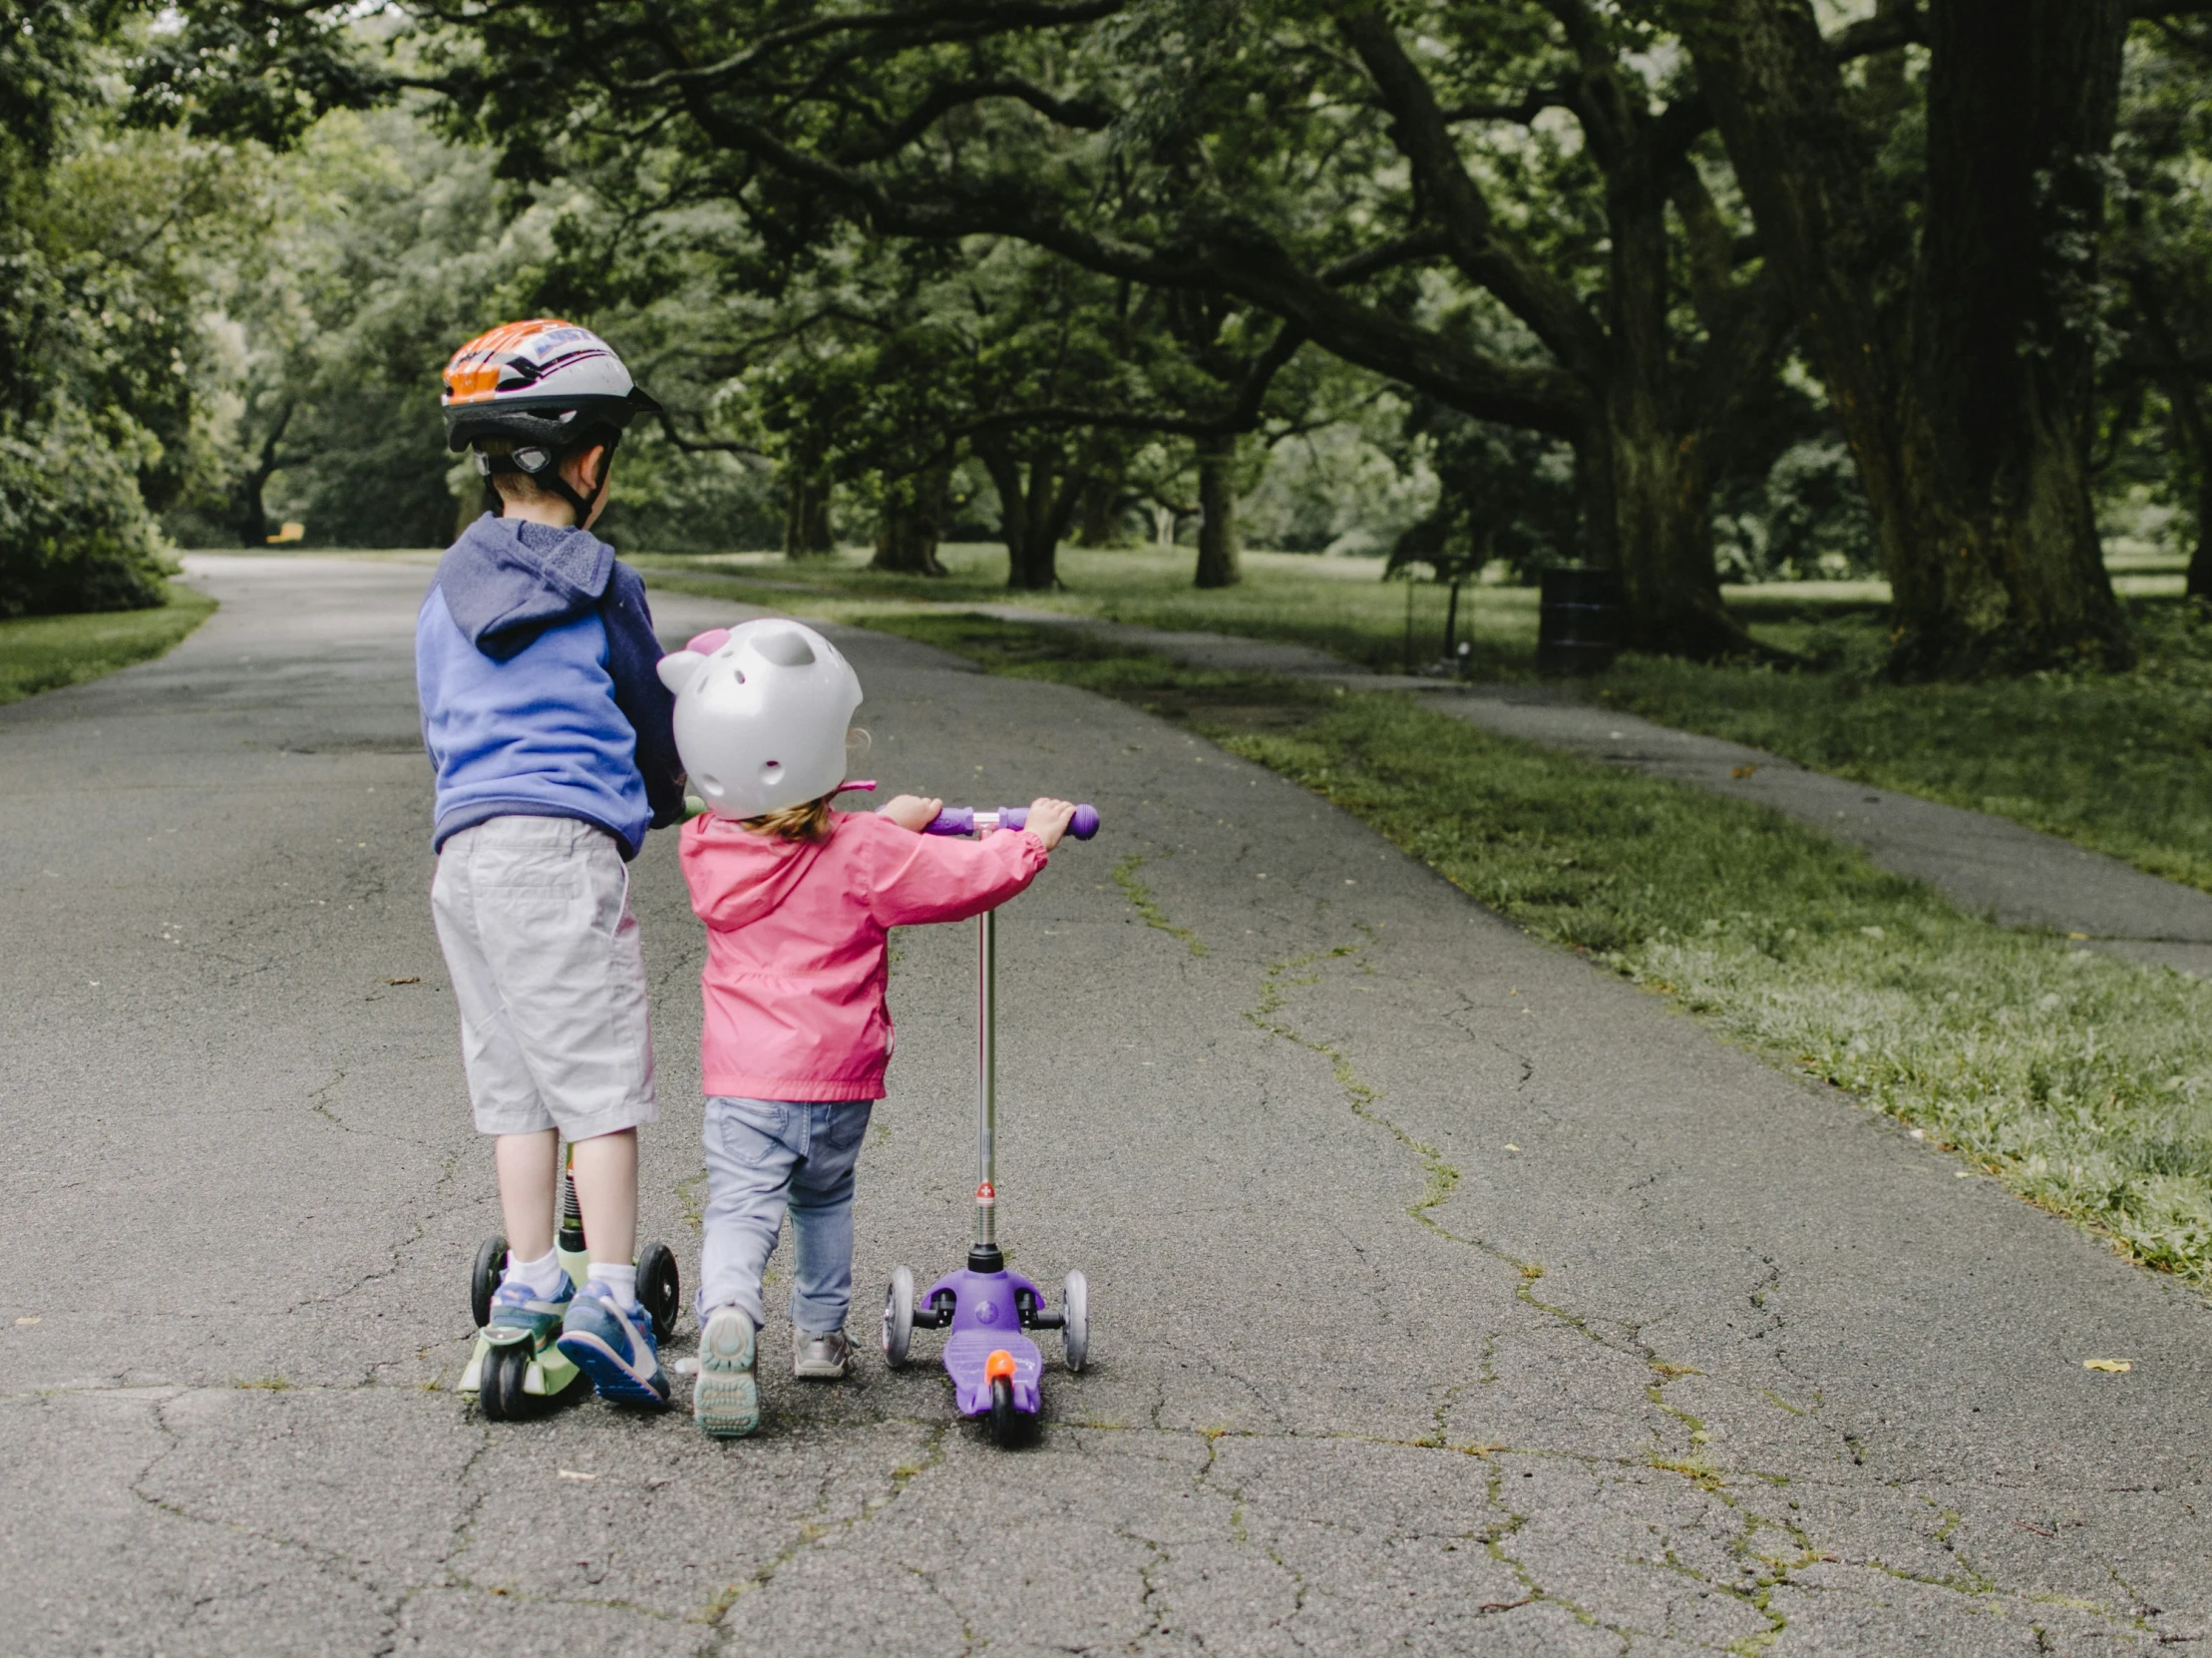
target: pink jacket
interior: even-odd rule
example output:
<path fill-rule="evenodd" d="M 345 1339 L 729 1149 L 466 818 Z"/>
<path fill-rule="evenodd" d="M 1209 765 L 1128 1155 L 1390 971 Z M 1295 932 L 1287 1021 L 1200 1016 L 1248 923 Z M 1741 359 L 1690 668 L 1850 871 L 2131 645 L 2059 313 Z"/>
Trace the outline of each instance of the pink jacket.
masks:
<path fill-rule="evenodd" d="M 708 929 L 701 1059 L 706 1094 L 781 1100 L 873 1100 L 881 1097 L 894 1036 L 886 1003 L 890 927 L 967 919 L 1022 892 L 1048 862 L 1043 843 L 1032 833 L 999 831 L 975 841 L 920 835 L 874 813 L 833 814 L 833 832 L 819 843 L 790 842 L 705 814 L 682 829 L 680 859 L 694 910 Z"/>

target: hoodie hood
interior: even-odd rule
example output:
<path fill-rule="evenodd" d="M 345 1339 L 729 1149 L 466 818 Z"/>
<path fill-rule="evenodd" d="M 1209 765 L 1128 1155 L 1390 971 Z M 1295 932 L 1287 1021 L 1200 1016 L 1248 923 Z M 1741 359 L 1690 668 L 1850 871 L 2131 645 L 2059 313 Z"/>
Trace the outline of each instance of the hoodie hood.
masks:
<path fill-rule="evenodd" d="M 472 645 L 495 660 L 505 661 L 520 652 L 548 627 L 594 608 L 606 589 L 615 565 L 614 550 L 586 532 L 486 515 L 473 522 L 440 561 L 436 581 L 456 624 Z"/>
<path fill-rule="evenodd" d="M 704 886 L 714 926 L 733 929 L 757 922 L 777 910 L 796 889 L 837 836 L 844 814 L 832 814 L 832 832 L 819 841 L 799 842 L 748 830 L 735 821 L 703 813 L 688 826 L 681 852 L 688 870 L 693 870 L 695 908 Z"/>

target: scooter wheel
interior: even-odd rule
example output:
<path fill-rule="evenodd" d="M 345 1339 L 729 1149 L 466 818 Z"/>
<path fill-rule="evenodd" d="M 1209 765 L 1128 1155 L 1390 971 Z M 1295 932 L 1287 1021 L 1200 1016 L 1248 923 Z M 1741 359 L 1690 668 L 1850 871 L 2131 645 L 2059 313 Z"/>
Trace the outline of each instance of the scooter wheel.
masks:
<path fill-rule="evenodd" d="M 477 1253 L 472 1270 L 470 1293 L 474 1328 L 481 1330 L 488 1324 L 492 1297 L 502 1278 L 510 1246 L 504 1236 L 494 1235 L 486 1240 Z"/>
<path fill-rule="evenodd" d="M 1003 1449 L 1015 1445 L 1023 1426 L 1023 1420 L 1014 1409 L 1012 1383 L 1003 1377 L 992 1381 L 988 1422 L 990 1438 L 994 1446 Z"/>
<path fill-rule="evenodd" d="M 671 1337 L 681 1310 L 681 1289 L 679 1269 L 673 1252 L 664 1243 L 653 1243 L 643 1253 L 638 1264 L 637 1285 L 639 1298 L 651 1317 L 656 1340 L 665 1342 Z"/>
<path fill-rule="evenodd" d="M 1063 1285 L 1063 1351 L 1066 1368 L 1072 1373 L 1080 1373 L 1087 1364 L 1089 1339 L 1086 1276 L 1079 1270 L 1068 1272 Z"/>
<path fill-rule="evenodd" d="M 896 1370 L 907 1362 L 913 1329 L 915 1293 L 914 1279 L 910 1269 L 902 1265 L 895 1267 L 888 1289 L 882 1323 L 882 1348 L 888 1365 Z"/>
<path fill-rule="evenodd" d="M 526 1343 L 494 1347 L 486 1356 L 481 1373 L 479 1404 L 487 1420 L 496 1422 L 518 1420 L 526 1414 L 530 1401 L 525 1389 L 531 1351 Z"/>

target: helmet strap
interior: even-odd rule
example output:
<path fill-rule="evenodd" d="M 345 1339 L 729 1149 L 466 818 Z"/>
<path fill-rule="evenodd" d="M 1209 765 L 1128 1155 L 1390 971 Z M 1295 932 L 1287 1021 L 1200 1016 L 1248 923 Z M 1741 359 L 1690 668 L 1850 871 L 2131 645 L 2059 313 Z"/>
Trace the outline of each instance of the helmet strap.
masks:
<path fill-rule="evenodd" d="M 492 480 L 500 473 L 530 477 L 538 486 L 558 496 L 572 508 L 574 528 L 584 529 L 606 487 L 618 434 L 605 433 L 578 447 L 587 448 L 595 444 L 603 450 L 587 495 L 577 493 L 562 473 L 560 463 L 564 457 L 555 455 L 552 465 L 542 465 L 535 470 L 520 464 L 511 456 L 477 453 L 478 468 L 485 481 L 489 501 L 498 516 L 505 517 L 505 498 L 500 496 Z"/>

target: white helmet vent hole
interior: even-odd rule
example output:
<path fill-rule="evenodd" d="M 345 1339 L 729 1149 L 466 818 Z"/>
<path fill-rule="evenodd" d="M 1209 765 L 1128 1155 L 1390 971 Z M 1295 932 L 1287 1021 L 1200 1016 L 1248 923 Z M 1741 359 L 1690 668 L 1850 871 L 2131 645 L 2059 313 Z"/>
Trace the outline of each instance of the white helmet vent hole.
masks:
<path fill-rule="evenodd" d="M 812 664 L 817 658 L 805 637 L 794 631 L 779 630 L 763 633 L 754 640 L 755 647 L 761 655 L 775 664 L 788 667 L 798 667 Z"/>
<path fill-rule="evenodd" d="M 766 783 L 772 784 L 780 780 L 783 772 L 782 762 L 775 760 L 770 760 L 763 765 L 761 772 L 762 780 Z"/>

